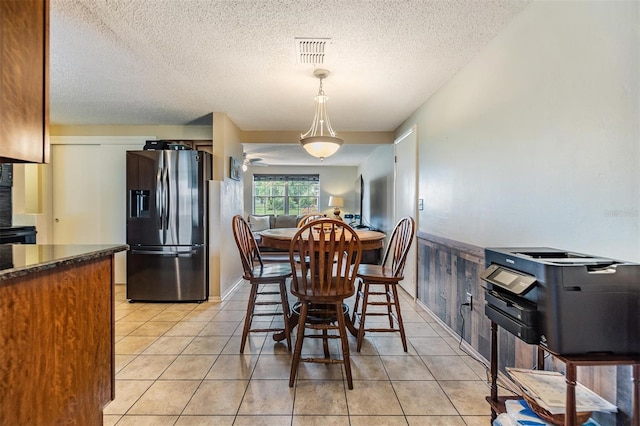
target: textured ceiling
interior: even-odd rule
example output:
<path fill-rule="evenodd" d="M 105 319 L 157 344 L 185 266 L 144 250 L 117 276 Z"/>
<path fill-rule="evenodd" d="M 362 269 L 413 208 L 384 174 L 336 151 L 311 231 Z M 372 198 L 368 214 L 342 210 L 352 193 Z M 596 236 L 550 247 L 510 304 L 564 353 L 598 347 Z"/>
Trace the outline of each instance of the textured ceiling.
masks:
<path fill-rule="evenodd" d="M 332 73 L 324 82 L 324 89 L 329 98 L 329 114 L 335 131 L 392 131 L 490 41 L 526 5 L 528 0 L 477 1 L 473 0 L 397 1 L 385 0 L 263 1 L 169 0 L 51 0 L 50 84 L 51 122 L 55 124 L 184 124 L 196 122 L 211 112 L 225 112 L 242 130 L 308 130 L 313 113 L 313 99 L 318 89 L 318 81 L 313 75 L 314 68 L 328 68 Z M 296 37 L 329 39 L 323 65 L 299 64 L 296 55 Z"/>

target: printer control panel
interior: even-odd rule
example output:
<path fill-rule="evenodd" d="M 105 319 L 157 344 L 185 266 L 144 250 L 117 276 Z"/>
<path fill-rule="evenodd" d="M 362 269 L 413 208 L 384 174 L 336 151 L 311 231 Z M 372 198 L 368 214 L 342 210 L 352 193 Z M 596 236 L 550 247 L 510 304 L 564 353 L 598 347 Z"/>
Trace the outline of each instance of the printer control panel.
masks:
<path fill-rule="evenodd" d="M 535 277 L 497 265 L 493 264 L 482 272 L 481 277 L 484 280 L 492 284 L 508 291 L 514 294 L 520 295 L 526 292 L 535 285 L 536 281 Z"/>

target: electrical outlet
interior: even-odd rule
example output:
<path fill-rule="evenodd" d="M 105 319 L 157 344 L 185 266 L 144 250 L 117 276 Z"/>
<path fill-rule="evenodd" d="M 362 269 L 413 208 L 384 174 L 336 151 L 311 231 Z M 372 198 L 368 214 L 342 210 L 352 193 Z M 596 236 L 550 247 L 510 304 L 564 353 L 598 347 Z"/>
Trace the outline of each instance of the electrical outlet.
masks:
<path fill-rule="evenodd" d="M 464 302 L 468 304 L 470 310 L 473 310 L 473 297 L 471 293 L 469 292 L 467 292 L 466 295 L 466 302 Z"/>

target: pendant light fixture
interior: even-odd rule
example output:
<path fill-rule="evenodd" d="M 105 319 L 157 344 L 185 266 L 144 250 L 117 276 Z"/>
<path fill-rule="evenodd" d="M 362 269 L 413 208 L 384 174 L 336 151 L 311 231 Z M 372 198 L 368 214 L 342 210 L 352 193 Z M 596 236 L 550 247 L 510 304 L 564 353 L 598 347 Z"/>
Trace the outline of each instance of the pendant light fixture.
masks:
<path fill-rule="evenodd" d="M 327 105 L 328 97 L 324 93 L 322 84 L 322 80 L 329 75 L 329 71 L 324 69 L 315 69 L 314 76 L 320 79 L 320 83 L 318 95 L 314 98 L 315 102 L 315 115 L 311 127 L 307 133 L 301 135 L 300 143 L 309 154 L 322 160 L 336 153 L 339 148 L 343 144 L 343 140 L 337 137 L 331 125 L 327 111 Z"/>

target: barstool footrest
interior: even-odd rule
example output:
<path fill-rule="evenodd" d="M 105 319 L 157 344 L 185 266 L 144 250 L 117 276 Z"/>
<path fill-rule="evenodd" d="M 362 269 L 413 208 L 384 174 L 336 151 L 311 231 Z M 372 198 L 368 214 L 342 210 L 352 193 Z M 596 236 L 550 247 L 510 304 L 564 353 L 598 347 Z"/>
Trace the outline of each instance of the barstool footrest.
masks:
<path fill-rule="evenodd" d="M 257 329 L 252 328 L 248 330 L 250 331 L 248 332 L 281 332 L 285 330 L 282 328 L 255 328 Z"/>

